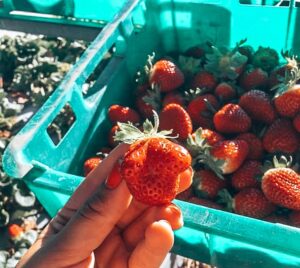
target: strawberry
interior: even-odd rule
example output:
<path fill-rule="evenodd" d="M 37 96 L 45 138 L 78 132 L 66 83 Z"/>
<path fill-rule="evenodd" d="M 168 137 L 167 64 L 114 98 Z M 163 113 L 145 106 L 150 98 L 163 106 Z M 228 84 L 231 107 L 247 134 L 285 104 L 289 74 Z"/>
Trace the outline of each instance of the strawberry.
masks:
<path fill-rule="evenodd" d="M 222 135 L 215 131 L 208 129 L 206 129 L 198 128 L 192 135 L 193 140 L 195 140 L 197 135 L 202 139 L 205 139 L 208 144 L 208 145 L 212 146 L 219 142 L 224 140 L 224 138 Z"/>
<path fill-rule="evenodd" d="M 290 120 L 283 118 L 279 118 L 272 123 L 269 127 L 265 133 L 263 137 L 263 145 L 265 150 L 270 153 L 282 152 L 283 153 L 293 153 L 297 151 L 299 147 L 299 137 Z"/>
<path fill-rule="evenodd" d="M 216 177 L 215 173 L 210 170 L 207 170 L 203 169 L 195 173 L 194 178 L 194 182 L 193 184 L 196 194 L 202 197 L 213 199 L 217 196 L 218 192 L 226 187 L 226 183 L 225 180 L 221 179 L 217 176 Z"/>
<path fill-rule="evenodd" d="M 299 209 L 298 211 L 294 210 L 296 211 L 292 211 L 289 215 L 289 221 L 290 225 L 300 228 L 300 213 Z"/>
<path fill-rule="evenodd" d="M 131 122 L 135 124 L 140 122 L 140 117 L 138 113 L 134 110 L 132 108 L 126 107 L 120 105 L 114 104 L 116 105 L 111 105 L 108 110 L 108 116 L 110 120 L 113 124 L 117 122 Z"/>
<path fill-rule="evenodd" d="M 169 60 L 164 59 L 157 61 L 153 66 L 151 65 L 149 72 L 149 81 L 150 85 L 157 85 L 159 88 L 161 92 L 168 92 L 176 89 L 180 87 L 184 82 L 184 76 L 180 69 L 172 62 Z"/>
<path fill-rule="evenodd" d="M 251 125 L 251 120 L 249 116 L 247 114 L 239 105 L 230 103 L 224 106 L 219 110 L 215 114 L 213 118 L 214 125 L 217 131 L 221 132 L 222 133 L 237 133 L 246 132 L 250 129 Z"/>
<path fill-rule="evenodd" d="M 239 193 L 234 196 L 232 205 L 235 213 L 246 216 L 260 219 L 265 217 L 272 213 L 276 209 L 275 205 L 270 202 L 265 196 L 263 192 L 259 189 L 255 188 L 248 188 L 241 190 Z"/>
<path fill-rule="evenodd" d="M 230 84 L 227 82 L 222 82 L 217 85 L 214 91 L 214 95 L 219 99 L 222 101 L 226 101 L 224 102 L 234 99 L 236 96 L 236 91 L 234 87 Z"/>
<path fill-rule="evenodd" d="M 257 178 L 258 175 L 261 174 L 261 170 L 262 166 L 260 162 L 252 160 L 248 160 L 243 163 L 243 164 L 238 170 L 234 172 L 231 179 L 231 183 L 234 188 L 239 191 L 243 189 L 252 187 L 256 188 L 259 187 L 259 182 Z"/>
<path fill-rule="evenodd" d="M 289 221 L 287 217 L 283 215 L 278 215 L 274 213 L 268 216 L 263 218 L 263 220 L 273 223 L 278 223 L 288 225 L 289 223 Z"/>
<path fill-rule="evenodd" d="M 211 208 L 220 210 L 224 210 L 224 208 L 220 205 L 210 200 L 200 198 L 196 197 L 192 197 L 188 200 L 189 202 L 190 203 L 195 204 Z"/>
<path fill-rule="evenodd" d="M 300 113 L 299 113 L 294 117 L 293 121 L 293 125 L 295 129 L 299 132 L 300 132 Z"/>
<path fill-rule="evenodd" d="M 119 126 L 118 125 L 114 125 L 110 130 L 108 134 L 108 141 L 109 145 L 113 148 L 117 146 L 118 144 L 119 143 L 115 141 L 114 138 L 115 135 L 118 130 L 119 130 Z"/>
<path fill-rule="evenodd" d="M 173 134 L 178 135 L 178 139 L 183 140 L 187 139 L 188 135 L 192 133 L 192 123 L 191 119 L 189 115 L 183 107 L 177 104 L 172 103 L 164 107 L 159 116 L 160 124 L 160 129 L 163 130 L 173 130 Z"/>
<path fill-rule="evenodd" d="M 272 71 L 279 63 L 279 58 L 278 53 L 274 49 L 267 47 L 262 47 L 260 46 L 253 56 L 252 63 L 254 66 L 260 68 L 265 71 L 268 72 Z"/>
<path fill-rule="evenodd" d="M 247 91 L 252 89 L 261 88 L 265 86 L 267 84 L 268 80 L 268 75 L 266 72 L 259 68 L 254 68 L 250 66 L 248 66 L 248 69 L 241 75 L 239 80 L 239 84 L 241 88 Z"/>
<path fill-rule="evenodd" d="M 246 158 L 249 151 L 249 147 L 246 141 L 240 140 L 224 140 L 226 141 L 221 141 L 211 147 L 205 147 L 204 145 L 202 149 L 200 145 L 198 154 L 193 161 L 202 163 L 215 172 L 218 177 L 223 178 L 222 174 L 230 174 L 237 170 L 243 163 Z"/>
<path fill-rule="evenodd" d="M 276 114 L 275 110 L 272 105 L 269 96 L 264 91 L 258 90 L 250 90 L 241 96 L 239 100 L 239 104 L 244 110 L 251 118 L 253 120 L 254 120 L 265 123 L 266 124 L 270 124 L 275 120 Z"/>
<path fill-rule="evenodd" d="M 287 70 L 285 76 L 284 82 L 276 86 L 275 89 L 277 89 L 276 93 L 274 97 L 274 104 L 277 111 L 281 116 L 290 117 L 295 117 L 296 114 L 300 112 L 300 85 L 296 84 L 300 78 L 300 72 L 297 61 L 294 59 L 287 58 L 288 62 L 286 66 Z"/>
<path fill-rule="evenodd" d="M 164 107 L 171 103 L 175 103 L 180 105 L 183 106 L 184 106 L 184 100 L 182 96 L 177 92 L 176 91 L 172 91 L 172 92 L 167 93 L 163 99 L 163 101 L 162 106 Z"/>
<path fill-rule="evenodd" d="M 262 142 L 255 134 L 248 132 L 244 133 L 242 133 L 237 136 L 236 139 L 239 140 L 243 140 L 247 142 L 249 147 L 249 152 L 247 158 L 247 159 L 252 160 L 260 160 L 263 156 L 264 151 L 263 147 Z"/>
<path fill-rule="evenodd" d="M 22 237 L 24 233 L 24 229 L 20 226 L 17 224 L 12 224 L 10 225 L 9 225 L 7 230 L 9 235 L 12 240 L 18 240 Z"/>
<path fill-rule="evenodd" d="M 217 83 L 217 81 L 213 74 L 206 71 L 199 71 L 194 77 L 191 83 L 191 88 L 204 88 L 208 90 L 212 90 L 216 87 Z"/>
<path fill-rule="evenodd" d="M 205 94 L 200 96 L 199 96 L 194 99 L 189 103 L 187 107 L 187 111 L 189 114 L 195 127 L 211 128 L 212 124 L 211 119 L 207 115 L 210 111 L 210 106 L 211 106 L 215 109 L 217 108 L 218 104 L 218 102 L 215 96 L 211 94 Z M 208 101 L 209 105 L 207 103 Z"/>
<path fill-rule="evenodd" d="M 144 118 L 151 118 L 153 114 L 153 110 L 158 111 L 160 110 L 161 100 L 161 95 L 158 88 L 154 87 L 155 88 L 146 91 L 146 93 L 137 96 L 136 101 L 135 99 L 135 104 L 139 112 L 143 117 Z"/>
<path fill-rule="evenodd" d="M 86 160 L 85 160 L 83 168 L 84 172 L 84 176 L 86 177 L 90 172 L 100 164 L 103 158 L 99 157 L 91 157 Z"/>
<path fill-rule="evenodd" d="M 149 205 L 161 205 L 170 203 L 178 193 L 180 174 L 191 168 L 191 156 L 185 148 L 168 140 L 170 131 L 164 131 L 157 133 L 159 125 L 158 115 L 154 112 L 154 125 L 147 119 L 143 125 L 144 133 L 131 124 L 119 123 L 120 131 L 116 133 L 115 140 L 131 144 L 128 150 L 125 154 L 122 161 L 120 169 L 121 178 L 125 180 L 130 192 L 136 200 Z"/>
<path fill-rule="evenodd" d="M 262 189 L 266 197 L 273 203 L 286 208 L 296 210 L 300 210 L 300 177 L 298 173 L 292 169 L 288 167 L 290 163 L 283 157 L 278 161 L 274 156 L 274 167 L 267 170 L 264 174 L 262 178 Z"/>
<path fill-rule="evenodd" d="M 286 65 L 282 65 L 277 67 L 272 71 L 271 72 L 268 79 L 268 87 L 271 89 L 279 84 L 284 80 L 286 69 Z"/>

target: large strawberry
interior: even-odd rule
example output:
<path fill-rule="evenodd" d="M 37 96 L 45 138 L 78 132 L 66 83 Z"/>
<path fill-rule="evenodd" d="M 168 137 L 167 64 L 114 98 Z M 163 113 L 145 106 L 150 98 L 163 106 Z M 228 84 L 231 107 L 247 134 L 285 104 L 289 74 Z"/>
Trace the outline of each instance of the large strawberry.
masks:
<path fill-rule="evenodd" d="M 273 203 L 278 205 L 289 209 L 300 210 L 300 177 L 298 173 L 289 167 L 288 161 L 283 157 L 278 161 L 274 156 L 274 167 L 267 170 L 264 174 L 262 178 L 262 189 L 266 197 Z"/>
<path fill-rule="evenodd" d="M 184 82 L 184 76 L 183 74 L 176 64 L 169 60 L 165 59 L 160 60 L 156 62 L 153 64 L 152 62 L 154 57 L 150 56 L 148 59 L 148 66 L 146 72 L 149 76 L 149 81 L 150 85 L 157 85 L 161 92 L 168 92 L 173 90 L 181 86 Z"/>
<path fill-rule="evenodd" d="M 132 122 L 133 124 L 141 122 L 140 121 L 140 117 L 138 113 L 134 110 L 132 108 L 119 105 L 115 104 L 116 105 L 111 105 L 108 110 L 108 116 L 110 120 L 112 123 L 121 122 Z"/>
<path fill-rule="evenodd" d="M 268 81 L 268 75 L 266 72 L 259 68 L 254 68 L 250 66 L 248 66 L 248 69 L 241 75 L 239 80 L 239 84 L 241 88 L 247 91 L 253 89 L 261 88 L 265 87 Z"/>
<path fill-rule="evenodd" d="M 288 63 L 287 64 L 287 69 L 284 82 L 276 86 L 277 91 L 275 95 L 274 102 L 275 107 L 278 113 L 282 116 L 290 117 L 294 117 L 298 113 L 300 112 L 300 85 L 296 84 L 300 77 L 300 72 L 297 61 L 294 59 L 287 58 Z"/>
<path fill-rule="evenodd" d="M 252 187 L 256 188 L 259 187 L 258 175 L 260 175 L 262 166 L 260 162 L 253 160 L 248 160 L 243 163 L 243 164 L 237 171 L 233 173 L 231 180 L 231 183 L 234 188 L 239 191 L 246 188 Z"/>
<path fill-rule="evenodd" d="M 207 170 L 203 169 L 198 171 L 194 174 L 193 183 L 193 185 L 196 195 L 212 199 L 215 198 L 220 190 L 225 188 L 226 186 L 226 181 L 218 177 L 215 173 L 210 170 Z"/>
<path fill-rule="evenodd" d="M 178 135 L 178 140 L 183 140 L 187 139 L 188 135 L 192 133 L 192 123 L 191 119 L 189 115 L 186 111 L 181 105 L 173 103 L 172 103 L 164 107 L 159 116 L 160 124 L 160 129 L 163 130 L 173 130 L 173 134 Z"/>
<path fill-rule="evenodd" d="M 222 133 L 237 133 L 246 132 L 250 129 L 251 125 L 251 120 L 249 116 L 247 114 L 239 105 L 230 103 L 224 106 L 214 115 L 213 120 L 216 130 Z"/>
<path fill-rule="evenodd" d="M 240 108 L 241 106 L 251 118 L 252 119 L 256 121 L 262 122 L 266 124 L 270 124 L 275 120 L 276 114 L 275 110 L 272 105 L 268 94 L 263 91 L 259 90 L 250 90 L 241 96 L 239 102 Z"/>
<path fill-rule="evenodd" d="M 187 111 L 189 114 L 195 127 L 212 128 L 212 122 L 211 118 L 213 113 L 210 109 L 211 105 L 215 110 L 217 108 L 218 104 L 218 102 L 215 96 L 211 94 L 206 94 L 198 96 L 196 98 L 190 101 L 187 107 Z"/>
<path fill-rule="evenodd" d="M 154 112 L 154 126 L 148 119 L 143 123 L 144 133 L 131 124 L 119 123 L 120 131 L 116 133 L 115 140 L 122 141 L 131 144 L 123 159 L 120 169 L 121 178 L 125 180 L 129 190 L 135 199 L 146 204 L 153 205 L 160 205 L 169 203 L 175 197 L 178 192 L 180 177 L 181 174 L 190 169 L 191 161 L 191 156 L 185 148 L 172 142 L 166 138 L 170 131 L 157 132 L 159 125 L 158 115 Z"/>
<path fill-rule="evenodd" d="M 264 151 L 261 139 L 255 135 L 256 134 L 249 132 L 245 132 L 247 133 L 242 133 L 237 136 L 236 139 L 238 139 L 243 140 L 247 142 L 249 146 L 249 152 L 247 158 L 247 159 L 252 160 L 260 160 L 263 156 Z"/>
<path fill-rule="evenodd" d="M 299 137 L 290 120 L 283 118 L 279 118 L 272 123 L 269 127 L 265 133 L 263 137 L 263 145 L 266 151 L 270 153 L 282 152 L 283 153 L 292 153 L 296 152 L 299 148 Z"/>

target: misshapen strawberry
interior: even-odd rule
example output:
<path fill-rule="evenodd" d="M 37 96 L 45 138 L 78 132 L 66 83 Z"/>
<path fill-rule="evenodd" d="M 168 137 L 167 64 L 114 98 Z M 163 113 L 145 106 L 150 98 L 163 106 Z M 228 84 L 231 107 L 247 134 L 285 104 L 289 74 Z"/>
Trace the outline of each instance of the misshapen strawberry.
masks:
<path fill-rule="evenodd" d="M 158 116 L 155 112 L 154 117 L 154 125 L 147 119 L 143 125 L 144 129 L 144 133 L 131 124 L 118 124 L 121 130 L 116 133 L 115 139 L 121 141 L 131 144 L 129 149 L 125 155 L 121 164 L 120 170 L 121 178 L 126 181 L 128 188 L 131 193 L 138 201 L 151 205 L 160 205 L 170 203 L 175 197 L 178 192 L 180 176 L 185 170 L 190 169 L 191 161 L 191 156 L 185 148 L 166 139 L 170 131 L 157 132 L 159 124 L 158 120 Z"/>
<path fill-rule="evenodd" d="M 169 104 L 165 107 L 163 109 L 159 115 L 160 125 L 160 129 L 163 130 L 173 130 L 173 134 L 178 135 L 178 140 L 183 140 L 187 139 L 188 135 L 192 133 L 192 123 L 191 119 L 189 115 L 183 107 L 177 104 L 173 103 Z"/>
<path fill-rule="evenodd" d="M 274 156 L 274 166 L 265 172 L 262 178 L 262 190 L 267 198 L 273 203 L 286 208 L 296 210 L 300 210 L 300 177 L 298 173 L 289 167 L 290 163 L 286 158 L 282 157 L 278 160 Z"/>
<path fill-rule="evenodd" d="M 239 105 L 230 103 L 224 106 L 219 110 L 216 112 L 213 118 L 214 125 L 217 131 L 221 132 L 222 133 L 237 133 L 246 132 L 250 129 L 251 125 L 251 120 L 249 116 L 247 114 Z"/>

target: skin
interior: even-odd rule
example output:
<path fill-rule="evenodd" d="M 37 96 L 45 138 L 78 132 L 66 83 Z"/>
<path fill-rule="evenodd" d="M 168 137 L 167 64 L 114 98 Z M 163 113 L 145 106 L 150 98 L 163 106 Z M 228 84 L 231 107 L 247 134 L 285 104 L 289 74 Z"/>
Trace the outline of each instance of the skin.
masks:
<path fill-rule="evenodd" d="M 148 268 L 158 268 L 172 247 L 174 242 L 173 230 L 180 228 L 183 224 L 181 212 L 179 208 L 172 204 L 162 206 L 150 207 L 136 201 L 129 192 L 125 182 L 121 181 L 113 187 L 106 187 L 110 183 L 105 182 L 116 161 L 123 156 L 128 148 L 127 144 L 122 144 L 117 147 L 86 178 L 67 203 L 51 221 L 41 234 L 37 240 L 18 263 L 17 268 L 54 267 L 59 268 L 100 267 L 121 268 L 135 268 L 139 267 Z M 192 169 L 188 169 L 180 175 L 180 191 L 183 191 L 189 187 L 192 181 Z"/>

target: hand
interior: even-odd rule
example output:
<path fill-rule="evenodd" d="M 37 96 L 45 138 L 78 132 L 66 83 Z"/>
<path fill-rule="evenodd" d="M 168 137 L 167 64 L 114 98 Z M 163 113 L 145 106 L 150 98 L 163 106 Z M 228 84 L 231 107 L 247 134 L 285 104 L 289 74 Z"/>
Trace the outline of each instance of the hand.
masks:
<path fill-rule="evenodd" d="M 183 224 L 182 216 L 179 208 L 173 204 L 162 206 L 150 207 L 139 202 L 132 198 L 124 180 L 114 189 L 109 189 L 104 183 L 115 163 L 128 150 L 128 145 L 122 143 L 110 153 L 108 157 L 101 162 L 99 166 L 89 174 L 67 203 L 51 221 L 41 234 L 36 242 L 28 251 L 18 264 L 17 268 L 53 267 L 57 268 L 70 267 L 98 267 L 105 267 L 156 268 L 160 266 L 166 255 L 172 247 L 174 241 L 173 230 L 180 228 Z M 181 180 L 180 191 L 185 190 L 191 183 L 191 171 L 188 177 Z"/>

